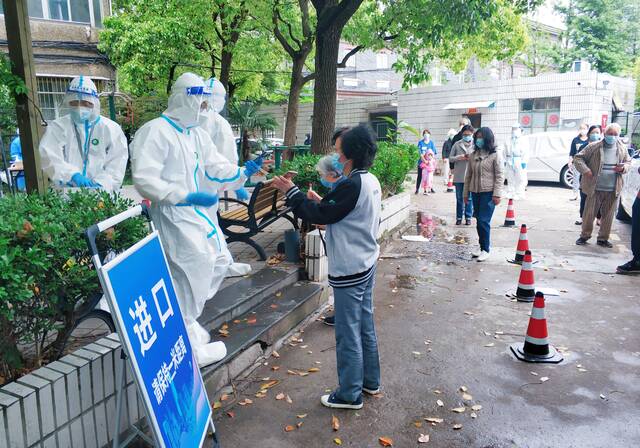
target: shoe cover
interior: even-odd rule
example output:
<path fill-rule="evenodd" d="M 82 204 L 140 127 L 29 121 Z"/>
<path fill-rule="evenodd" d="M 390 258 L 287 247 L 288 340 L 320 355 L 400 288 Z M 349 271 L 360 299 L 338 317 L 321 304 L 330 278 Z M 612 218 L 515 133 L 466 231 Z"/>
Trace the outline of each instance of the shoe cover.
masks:
<path fill-rule="evenodd" d="M 200 345 L 209 343 L 211 339 L 209 332 L 205 329 L 199 324 L 199 323 L 195 322 L 187 326 L 187 331 L 190 341 L 192 345 Z"/>
<path fill-rule="evenodd" d="M 237 263 L 233 262 L 228 268 L 226 275 L 226 277 L 234 277 L 247 275 L 252 269 L 249 264 L 241 263 Z"/>
<path fill-rule="evenodd" d="M 217 341 L 212 343 L 198 345 L 192 344 L 192 348 L 195 354 L 199 367 L 203 367 L 219 361 L 226 357 L 227 351 L 225 344 L 221 341 Z"/>

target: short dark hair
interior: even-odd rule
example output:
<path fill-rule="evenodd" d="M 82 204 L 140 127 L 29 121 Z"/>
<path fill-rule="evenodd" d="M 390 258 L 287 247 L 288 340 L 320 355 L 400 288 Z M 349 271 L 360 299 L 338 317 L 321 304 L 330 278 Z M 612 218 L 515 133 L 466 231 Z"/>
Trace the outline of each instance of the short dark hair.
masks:
<path fill-rule="evenodd" d="M 346 158 L 353 161 L 353 169 L 367 169 L 371 167 L 375 158 L 377 150 L 377 144 L 372 129 L 367 125 L 358 125 L 345 132 L 342 136 L 342 151 Z"/>
<path fill-rule="evenodd" d="M 336 141 L 341 137 L 349 130 L 352 128 L 348 127 L 344 126 L 346 127 L 341 127 L 335 130 L 331 140 L 332 145 L 335 145 Z"/>
<path fill-rule="evenodd" d="M 598 129 L 602 134 L 602 127 L 599 125 L 591 125 L 588 130 L 587 135 L 589 135 L 596 129 Z"/>
<path fill-rule="evenodd" d="M 425 128 L 422 133 L 422 135 L 426 134 L 427 133 L 431 135 L 431 132 L 429 131 L 430 130 Z"/>
<path fill-rule="evenodd" d="M 493 132 L 490 128 L 486 127 L 482 127 L 475 131 L 474 136 L 474 140 L 478 137 L 482 137 L 484 141 L 483 149 L 490 153 L 496 152 L 495 137 Z M 477 145 L 474 149 L 478 150 Z M 474 145 L 475 147 L 475 140 Z"/>
<path fill-rule="evenodd" d="M 465 125 L 461 128 L 460 133 L 460 134 L 465 133 L 463 132 L 468 131 L 472 133 L 472 135 L 475 131 L 475 129 L 470 125 Z"/>

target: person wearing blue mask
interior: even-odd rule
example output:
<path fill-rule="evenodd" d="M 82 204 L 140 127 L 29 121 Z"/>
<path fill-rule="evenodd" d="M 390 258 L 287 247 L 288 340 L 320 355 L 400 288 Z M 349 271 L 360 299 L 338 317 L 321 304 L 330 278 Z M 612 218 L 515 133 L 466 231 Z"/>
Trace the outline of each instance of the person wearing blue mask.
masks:
<path fill-rule="evenodd" d="M 477 231 L 479 239 L 479 249 L 472 252 L 472 257 L 476 258 L 479 263 L 488 259 L 490 255 L 490 243 L 491 221 L 495 207 L 500 204 L 504 182 L 504 165 L 496 147 L 494 134 L 490 128 L 482 127 L 474 133 L 474 150 L 469 159 L 465 179 L 463 198 L 465 204 L 469 203 L 469 194 L 471 194 L 477 225 Z"/>
<path fill-rule="evenodd" d="M 589 144 L 591 143 L 600 141 L 602 138 L 602 129 L 600 125 L 592 125 L 588 128 L 587 135 L 587 139 L 586 143 L 576 154 L 576 155 Z M 579 185 L 580 204 L 579 209 L 579 219 L 575 221 L 575 225 L 582 225 L 583 219 L 584 210 L 586 202 L 587 196 Z M 573 168 L 578 178 L 578 184 L 580 184 L 581 177 L 580 174 L 575 167 L 575 164 L 573 164 L 573 159 L 575 159 L 575 154 L 572 160 Z M 600 212 L 598 212 L 597 217 L 598 221 L 600 218 Z"/>
<path fill-rule="evenodd" d="M 423 136 L 422 140 L 419 141 L 417 145 L 419 153 L 419 157 L 417 163 L 417 175 L 416 190 L 415 194 L 419 194 L 419 189 L 422 182 L 422 170 L 420 167 L 421 163 L 426 162 L 426 155 L 428 151 L 432 151 L 434 155 L 437 155 L 437 151 L 436 146 L 431 137 L 431 133 L 428 129 L 424 129 L 422 134 Z M 430 192 L 435 194 L 435 190 L 432 188 Z"/>
<path fill-rule="evenodd" d="M 454 165 L 453 181 L 456 194 L 456 225 L 462 225 L 463 214 L 465 218 L 465 225 L 471 225 L 471 219 L 473 215 L 473 205 L 472 201 L 465 202 L 463 197 L 464 191 L 464 185 L 468 162 L 474 149 L 473 139 L 474 129 L 471 125 L 464 125 L 461 131 L 462 135 L 460 140 L 453 145 L 449 158 Z"/>
<path fill-rule="evenodd" d="M 575 168 L 581 173 L 581 189 L 587 198 L 583 215 L 582 229 L 580 237 L 576 241 L 576 245 L 586 245 L 592 234 L 595 220 L 598 210 L 601 215 L 597 240 L 597 244 L 602 247 L 609 248 L 613 247 L 609 240 L 612 225 L 620 194 L 624 185 L 624 174 L 628 171 L 631 161 L 626 147 L 619 138 L 621 127 L 616 123 L 611 123 L 605 130 L 603 140 L 591 142 L 574 159 Z"/>
<path fill-rule="evenodd" d="M 218 202 L 217 192 L 225 188 L 236 189 L 260 169 L 261 160 L 247 162 L 244 168 L 230 163 L 215 150 L 215 146 L 207 132 L 200 127 L 206 120 L 205 114 L 210 107 L 211 93 L 202 78 L 192 73 L 185 73 L 178 78 L 172 87 L 167 108 L 160 117 L 148 122 L 137 131 L 131 146 L 132 177 L 137 190 L 142 196 L 151 200 L 151 214 L 164 246 L 189 336 L 199 365 L 204 366 L 218 361 L 226 356 L 226 346 L 221 342 L 210 343 L 210 334 L 196 321 L 203 311 L 205 302 L 215 295 L 226 274 L 229 262 L 220 253 L 223 234 L 211 219 L 207 211 Z"/>
<path fill-rule="evenodd" d="M 107 191 L 114 191 L 120 188 L 123 180 L 128 158 L 128 150 L 126 138 L 120 126 L 113 121 L 100 115 L 100 103 L 96 86 L 88 77 L 78 76 L 71 81 L 63 99 L 60 118 L 49 123 L 39 146 L 43 171 L 49 178 L 53 186 L 57 188 L 74 187 L 103 189 Z"/>

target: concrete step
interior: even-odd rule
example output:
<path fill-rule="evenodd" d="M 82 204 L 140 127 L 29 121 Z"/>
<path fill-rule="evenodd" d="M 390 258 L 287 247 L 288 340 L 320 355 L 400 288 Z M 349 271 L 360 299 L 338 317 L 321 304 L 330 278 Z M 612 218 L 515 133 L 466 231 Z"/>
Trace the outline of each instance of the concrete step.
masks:
<path fill-rule="evenodd" d="M 225 322 L 229 322 L 260 304 L 268 297 L 298 281 L 300 277 L 300 270 L 298 266 L 291 265 L 277 268 L 264 268 L 223 288 L 211 299 L 206 302 L 203 312 L 198 321 L 204 327 L 210 329 L 217 328 Z"/>
<path fill-rule="evenodd" d="M 206 367 L 201 370 L 204 381 L 210 396 L 227 384 L 255 363 L 264 353 L 265 348 L 274 344 L 320 307 L 325 298 L 322 293 L 325 287 L 321 284 L 308 282 L 297 282 L 271 295 L 261 303 L 249 311 L 223 324 L 228 336 L 222 338 L 219 332 L 220 327 L 206 326 L 212 333 L 214 340 L 221 340 L 225 342 L 227 349 L 227 357 L 220 362 Z"/>

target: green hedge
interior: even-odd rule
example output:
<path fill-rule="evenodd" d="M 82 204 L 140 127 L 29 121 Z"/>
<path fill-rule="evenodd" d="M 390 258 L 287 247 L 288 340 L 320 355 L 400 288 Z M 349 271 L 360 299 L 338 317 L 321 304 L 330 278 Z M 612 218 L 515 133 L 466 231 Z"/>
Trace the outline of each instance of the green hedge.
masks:
<path fill-rule="evenodd" d="M 102 292 L 97 275 L 93 267 L 83 233 L 86 228 L 133 206 L 133 201 L 116 195 L 88 190 L 81 190 L 64 196 L 60 193 L 51 191 L 43 195 L 20 194 L 0 199 L 0 300 L 0 375 L 7 379 L 15 378 L 23 368 L 36 367 L 52 358 L 64 337 L 72 328 L 76 303 Z M 109 248 L 119 251 L 141 239 L 148 232 L 143 219 L 130 219 L 112 230 L 102 233 L 98 240 L 99 250 L 104 254 Z M 28 354 L 19 348 L 29 348 Z"/>
<path fill-rule="evenodd" d="M 383 197 L 387 197 L 403 191 L 403 184 L 409 172 L 416 166 L 418 158 L 418 152 L 415 145 L 404 143 L 378 142 L 378 151 L 373 165 L 370 171 L 377 177 L 382 187 Z M 297 156 L 292 160 L 284 162 L 279 173 L 283 173 L 289 170 L 297 171 L 298 175 L 294 178 L 294 182 L 306 192 L 309 184 L 313 184 L 313 188 L 322 195 L 326 190 L 320 183 L 320 179 L 315 167 L 318 161 L 323 156 L 314 154 Z"/>

